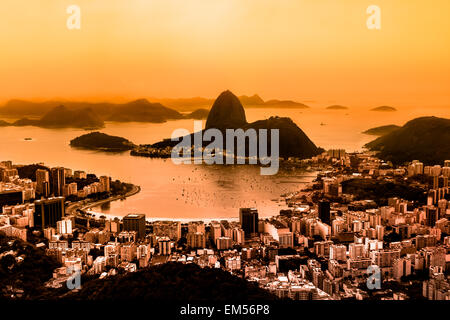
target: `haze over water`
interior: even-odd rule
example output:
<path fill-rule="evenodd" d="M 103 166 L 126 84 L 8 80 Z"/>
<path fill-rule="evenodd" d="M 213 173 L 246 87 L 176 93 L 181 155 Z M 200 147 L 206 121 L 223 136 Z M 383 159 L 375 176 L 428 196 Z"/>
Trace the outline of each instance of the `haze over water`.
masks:
<path fill-rule="evenodd" d="M 281 171 L 275 176 L 260 176 L 258 166 L 244 166 L 174 165 L 170 159 L 154 159 L 130 156 L 128 152 L 116 154 L 74 149 L 69 146 L 70 140 L 88 132 L 80 129 L 46 129 L 34 127 L 1 127 L 0 132 L 0 160 L 11 160 L 16 164 L 28 164 L 42 162 L 48 166 L 62 166 L 76 170 L 81 170 L 99 175 L 108 175 L 115 179 L 141 186 L 141 192 L 123 201 L 116 201 L 102 207 L 95 208 L 94 211 L 120 216 L 133 212 L 145 213 L 147 218 L 194 219 L 237 218 L 239 207 L 258 207 L 261 216 L 277 215 L 282 204 L 271 200 L 277 199 L 283 194 L 299 190 L 315 177 L 315 173 L 298 170 L 287 172 Z M 366 108 L 351 108 L 347 110 L 327 110 L 323 107 L 314 106 L 309 109 L 286 109 L 246 108 L 247 121 L 251 122 L 274 115 L 291 117 L 316 145 L 325 148 L 343 148 L 350 152 L 360 150 L 363 145 L 377 137 L 362 134 L 361 132 L 376 126 L 391 124 L 402 125 L 413 118 L 432 115 L 449 118 L 449 108 L 402 108 L 395 112 L 368 112 Z M 138 144 L 153 143 L 171 136 L 172 131 L 181 127 L 193 131 L 193 120 L 177 120 L 160 124 L 146 123 L 106 123 L 106 127 L 100 131 L 105 133 L 124 137 Z M 24 137 L 31 137 L 33 141 L 25 141 Z"/>

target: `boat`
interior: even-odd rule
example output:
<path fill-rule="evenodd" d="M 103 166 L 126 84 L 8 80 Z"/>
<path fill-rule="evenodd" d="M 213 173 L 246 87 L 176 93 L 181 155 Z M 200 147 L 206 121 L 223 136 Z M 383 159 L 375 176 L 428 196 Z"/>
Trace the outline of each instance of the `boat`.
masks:
<path fill-rule="evenodd" d="M 32 139 L 33 138 L 27 137 L 23 139 L 26 141 L 31 141 Z"/>

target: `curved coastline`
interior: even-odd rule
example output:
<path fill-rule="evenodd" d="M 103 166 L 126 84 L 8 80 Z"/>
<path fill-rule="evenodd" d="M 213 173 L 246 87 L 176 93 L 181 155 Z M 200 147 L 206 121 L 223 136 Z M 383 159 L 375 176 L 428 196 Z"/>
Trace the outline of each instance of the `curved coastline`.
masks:
<path fill-rule="evenodd" d="M 86 210 L 96 206 L 100 205 L 125 198 L 131 197 L 132 196 L 140 192 L 142 187 L 135 185 L 134 184 L 132 189 L 124 195 L 118 195 L 112 196 L 108 198 L 93 202 L 86 202 L 86 200 L 79 201 L 75 203 L 70 204 L 66 209 L 66 214 L 71 215 L 71 214 L 75 214 L 76 216 L 76 210 L 78 209 L 82 210 Z"/>

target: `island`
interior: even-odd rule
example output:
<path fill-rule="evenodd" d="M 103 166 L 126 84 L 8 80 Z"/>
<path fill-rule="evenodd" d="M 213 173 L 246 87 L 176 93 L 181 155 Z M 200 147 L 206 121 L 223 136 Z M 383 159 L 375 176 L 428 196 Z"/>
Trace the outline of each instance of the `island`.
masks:
<path fill-rule="evenodd" d="M 124 138 L 116 136 L 112 136 L 104 133 L 98 132 L 92 132 L 78 137 L 70 141 L 70 146 L 72 147 L 93 150 L 97 150 L 114 152 L 118 152 L 130 150 L 136 146 L 132 142 Z"/>
<path fill-rule="evenodd" d="M 389 106 L 381 106 L 377 107 L 370 109 L 370 111 L 383 112 L 393 112 L 397 111 L 397 109 L 393 107 Z"/>
<path fill-rule="evenodd" d="M 394 125 L 384 125 L 386 126 L 381 126 L 372 128 L 367 130 L 363 132 L 363 134 L 379 136 L 382 136 L 390 133 L 400 128 L 400 126 Z"/>
<path fill-rule="evenodd" d="M 325 108 L 328 110 L 347 110 L 348 108 L 348 107 L 340 105 L 332 105 Z"/>

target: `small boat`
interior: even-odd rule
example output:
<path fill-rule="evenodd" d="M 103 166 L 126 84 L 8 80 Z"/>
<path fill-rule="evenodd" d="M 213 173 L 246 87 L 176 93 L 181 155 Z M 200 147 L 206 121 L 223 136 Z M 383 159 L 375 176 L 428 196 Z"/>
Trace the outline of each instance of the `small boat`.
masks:
<path fill-rule="evenodd" d="M 327 125 L 325 124 L 323 122 L 319 124 L 322 126 Z"/>
<path fill-rule="evenodd" d="M 27 137 L 23 139 L 26 141 L 31 141 L 32 139 L 33 138 Z"/>

